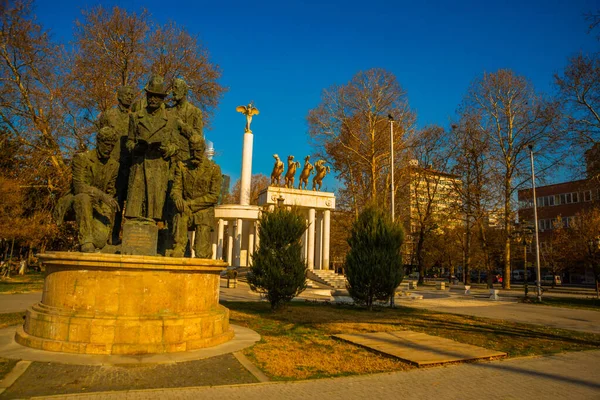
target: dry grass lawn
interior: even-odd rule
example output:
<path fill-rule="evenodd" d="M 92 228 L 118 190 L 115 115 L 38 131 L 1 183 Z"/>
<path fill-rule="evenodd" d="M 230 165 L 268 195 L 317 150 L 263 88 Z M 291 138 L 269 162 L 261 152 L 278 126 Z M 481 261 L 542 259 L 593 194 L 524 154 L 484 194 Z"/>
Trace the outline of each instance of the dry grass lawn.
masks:
<path fill-rule="evenodd" d="M 36 291 L 40 291 L 43 289 L 44 277 L 44 273 L 32 272 L 25 275 L 13 275 L 8 279 L 4 278 L 0 280 L 0 293 L 5 294 L 31 292 Z"/>
<path fill-rule="evenodd" d="M 223 302 L 231 311 L 231 322 L 251 328 L 262 336 L 262 340 L 244 353 L 272 379 L 304 379 L 402 370 L 412 368 L 408 364 L 370 352 L 361 348 L 332 339 L 331 334 L 409 330 L 422 332 L 490 349 L 506 352 L 509 357 L 550 354 L 566 351 L 573 351 L 600 348 L 600 335 L 596 335 L 504 321 L 454 315 L 401 307 L 393 310 L 386 308 L 370 312 L 355 307 L 309 303 L 293 303 L 286 309 L 275 313 L 271 312 L 268 303 L 249 303 Z"/>

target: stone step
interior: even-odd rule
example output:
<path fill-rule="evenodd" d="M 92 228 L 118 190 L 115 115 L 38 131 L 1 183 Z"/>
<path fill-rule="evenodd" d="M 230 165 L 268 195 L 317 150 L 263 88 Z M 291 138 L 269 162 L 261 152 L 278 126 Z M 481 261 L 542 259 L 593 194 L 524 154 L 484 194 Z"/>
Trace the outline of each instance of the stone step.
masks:
<path fill-rule="evenodd" d="M 325 284 L 334 288 L 344 288 L 346 284 L 346 279 L 344 276 L 337 274 L 331 270 L 310 270 L 306 273 L 308 278 L 320 283 Z"/>

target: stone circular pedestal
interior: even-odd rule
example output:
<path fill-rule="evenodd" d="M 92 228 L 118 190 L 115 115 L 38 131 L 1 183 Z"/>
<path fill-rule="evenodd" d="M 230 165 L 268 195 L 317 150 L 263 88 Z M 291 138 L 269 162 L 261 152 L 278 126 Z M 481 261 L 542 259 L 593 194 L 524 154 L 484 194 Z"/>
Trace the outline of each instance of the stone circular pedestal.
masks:
<path fill-rule="evenodd" d="M 24 346 L 51 351 L 87 354 L 149 354 L 178 352 L 214 346 L 225 342 L 233 338 L 233 332 L 229 326 L 229 310 L 219 304 L 220 273 L 228 264 L 218 260 L 67 252 L 49 252 L 38 256 L 47 268 L 42 301 L 28 309 L 24 326 L 17 329 L 15 340 Z"/>

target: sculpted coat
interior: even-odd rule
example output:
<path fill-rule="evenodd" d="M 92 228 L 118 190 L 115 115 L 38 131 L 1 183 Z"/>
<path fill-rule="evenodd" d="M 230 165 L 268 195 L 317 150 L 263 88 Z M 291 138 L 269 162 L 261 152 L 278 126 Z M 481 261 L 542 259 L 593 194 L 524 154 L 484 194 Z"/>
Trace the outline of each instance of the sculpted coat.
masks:
<path fill-rule="evenodd" d="M 107 200 L 113 199 L 116 193 L 115 186 L 119 169 L 119 163 L 110 157 L 103 161 L 99 158 L 96 150 L 91 150 L 86 152 L 75 155 L 72 165 L 72 183 L 71 192 L 59 200 L 57 211 L 57 218 L 59 225 L 65 219 L 72 219 L 66 217 L 74 212 L 79 230 L 79 245 L 93 244 L 95 248 L 102 249 L 106 244 L 111 231 L 115 213 L 115 209 L 108 204 Z"/>
<path fill-rule="evenodd" d="M 193 135 L 203 136 L 202 131 L 203 123 L 201 110 L 190 103 L 190 102 L 186 101 L 184 103 L 173 106 L 169 110 L 175 120 L 180 119 L 183 124 L 179 124 L 178 129 L 175 134 L 175 143 L 179 150 L 175 158 L 178 161 L 184 161 L 190 158 L 189 143 L 189 138 Z"/>
<path fill-rule="evenodd" d="M 125 216 L 130 218 L 143 217 L 158 220 L 165 220 L 165 202 L 167 194 L 170 175 L 170 159 L 178 152 L 174 133 L 177 125 L 175 119 L 170 118 L 163 105 L 152 114 L 148 113 L 147 109 L 143 109 L 131 114 L 129 122 L 129 134 L 126 146 L 131 149 L 132 156 Z"/>
<path fill-rule="evenodd" d="M 128 154 L 126 152 L 126 144 L 129 128 L 129 120 L 130 114 L 129 110 L 121 105 L 119 105 L 106 111 L 101 114 L 98 119 L 98 123 L 99 127 L 110 126 L 118 133 L 119 139 L 116 143 L 111 155 L 112 158 L 119 162 L 122 162 L 127 159 Z"/>
<path fill-rule="evenodd" d="M 187 243 L 187 232 L 189 228 L 196 228 L 196 238 L 194 246 L 197 258 L 212 258 L 212 247 L 210 237 L 211 228 L 214 224 L 214 207 L 218 201 L 220 194 L 222 182 L 222 174 L 218 165 L 202 155 L 202 162 L 197 166 L 190 159 L 176 164 L 173 185 L 171 192 L 173 203 L 183 200 L 185 204 L 185 211 L 175 214 L 174 223 L 174 231 L 175 250 L 182 253 Z"/>

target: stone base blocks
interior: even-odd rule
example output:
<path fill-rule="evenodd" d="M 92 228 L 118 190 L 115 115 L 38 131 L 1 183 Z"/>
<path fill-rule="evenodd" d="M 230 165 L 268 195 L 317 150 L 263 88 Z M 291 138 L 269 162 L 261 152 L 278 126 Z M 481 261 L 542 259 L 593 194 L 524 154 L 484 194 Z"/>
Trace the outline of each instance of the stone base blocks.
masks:
<path fill-rule="evenodd" d="M 38 255 L 47 267 L 42 302 L 28 309 L 24 326 L 18 329 L 15 338 L 22 345 L 43 350 L 87 354 L 150 354 L 186 351 L 218 345 L 233 338 L 233 332 L 229 326 L 229 310 L 219 304 L 219 273 L 226 268 L 226 263 L 215 260 L 58 252 Z"/>

